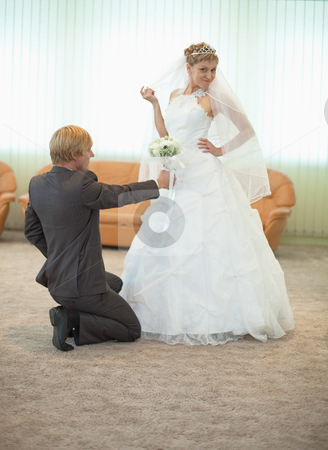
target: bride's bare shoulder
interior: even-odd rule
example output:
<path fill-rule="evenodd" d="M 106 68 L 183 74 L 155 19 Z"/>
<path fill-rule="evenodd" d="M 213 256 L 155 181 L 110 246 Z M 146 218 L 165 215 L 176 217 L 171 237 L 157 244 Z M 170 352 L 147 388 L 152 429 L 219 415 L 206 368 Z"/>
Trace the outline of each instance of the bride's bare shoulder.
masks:
<path fill-rule="evenodd" d="M 170 95 L 170 102 L 179 95 L 179 93 L 180 89 L 177 89 L 173 91 Z"/>
<path fill-rule="evenodd" d="M 205 111 L 206 112 L 208 116 L 212 117 L 214 116 L 211 105 L 210 98 L 207 94 L 203 96 L 199 98 L 198 97 L 198 102 Z"/>

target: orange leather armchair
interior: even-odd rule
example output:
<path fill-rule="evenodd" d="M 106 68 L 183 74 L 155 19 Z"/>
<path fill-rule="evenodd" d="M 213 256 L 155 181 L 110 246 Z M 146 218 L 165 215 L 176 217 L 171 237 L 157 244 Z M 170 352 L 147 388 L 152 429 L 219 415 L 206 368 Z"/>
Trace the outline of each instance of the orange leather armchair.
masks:
<path fill-rule="evenodd" d="M 254 208 L 258 210 L 263 226 L 264 232 L 271 248 L 274 252 L 278 248 L 279 242 L 283 231 L 286 225 L 288 217 L 291 215 L 292 209 L 296 202 L 294 186 L 292 180 L 286 175 L 280 171 L 267 168 L 271 191 L 271 195 L 265 197 L 251 205 Z"/>
<path fill-rule="evenodd" d="M 14 192 L 16 191 L 17 187 L 14 173 L 11 167 L 7 164 L 3 162 L 0 162 L 0 235 L 2 234 L 4 226 L 5 221 L 9 211 L 9 203 L 15 201 L 15 196 Z"/>
<path fill-rule="evenodd" d="M 20 196 L 19 195 L 18 201 L 20 204 L 22 208 L 23 217 L 25 217 L 25 211 L 27 207 L 27 205 L 29 201 L 29 194 L 27 193 Z M 47 164 L 49 165 L 44 166 L 35 173 L 35 175 L 41 174 L 50 171 L 53 166 L 52 164 Z"/>
<path fill-rule="evenodd" d="M 129 247 L 136 233 L 139 229 L 141 225 L 141 221 L 140 217 L 150 204 L 150 200 L 137 204 L 127 205 L 120 208 L 113 208 L 100 211 L 100 226 L 101 242 L 103 246 L 124 247 Z M 140 164 L 135 162 L 103 161 L 90 161 L 90 170 L 96 173 L 99 181 L 108 184 L 113 184 L 122 185 L 138 181 L 138 177 Z M 23 217 L 29 200 L 29 195 L 27 193 L 19 197 L 19 202 L 22 207 Z M 41 168 L 35 175 L 50 171 L 52 167 L 52 163 Z"/>

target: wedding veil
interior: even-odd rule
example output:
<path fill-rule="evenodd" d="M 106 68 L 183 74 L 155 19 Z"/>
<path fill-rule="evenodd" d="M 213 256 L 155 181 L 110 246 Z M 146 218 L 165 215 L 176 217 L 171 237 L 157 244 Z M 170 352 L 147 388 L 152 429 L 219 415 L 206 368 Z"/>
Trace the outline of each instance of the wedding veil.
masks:
<path fill-rule="evenodd" d="M 217 68 L 216 77 L 206 91 L 209 96 L 214 117 L 209 132 L 208 139 L 217 147 L 222 147 L 223 156 L 219 157 L 224 164 L 229 167 L 239 181 L 251 204 L 265 196 L 270 194 L 270 189 L 267 172 L 259 142 L 252 126 L 238 98 L 226 80 L 218 66 Z M 182 56 L 171 64 L 159 78 L 148 84 L 155 92 L 160 104 L 164 117 L 164 110 L 167 105 L 171 92 L 178 88 L 186 88 L 188 84 L 188 74 L 186 68 L 186 58 Z M 140 168 L 139 181 L 157 177 L 158 171 L 161 167 L 156 161 L 151 161 L 144 145 Z M 152 126 L 147 127 L 145 142 L 149 143 L 158 137 L 152 117 Z"/>

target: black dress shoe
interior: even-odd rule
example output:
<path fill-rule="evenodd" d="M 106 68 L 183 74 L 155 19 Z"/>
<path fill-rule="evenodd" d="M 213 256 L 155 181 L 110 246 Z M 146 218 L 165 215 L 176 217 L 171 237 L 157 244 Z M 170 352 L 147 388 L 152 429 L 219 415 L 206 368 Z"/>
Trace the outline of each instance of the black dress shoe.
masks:
<path fill-rule="evenodd" d="M 72 338 L 74 338 L 74 329 L 72 328 L 70 329 L 68 329 L 67 337 Z"/>
<path fill-rule="evenodd" d="M 67 331 L 67 338 L 74 338 L 74 328 L 68 328 Z M 62 306 L 57 306 L 59 307 L 55 307 L 55 309 L 63 310 L 64 307 Z M 68 324 L 68 319 L 67 322 Z"/>
<path fill-rule="evenodd" d="M 55 307 L 49 310 L 49 314 L 51 325 L 54 327 L 53 332 L 53 337 L 52 342 L 54 346 L 58 349 L 62 351 L 69 351 L 74 349 L 74 347 L 70 345 L 65 342 L 67 337 L 68 332 L 67 325 L 67 313 L 65 307 Z"/>

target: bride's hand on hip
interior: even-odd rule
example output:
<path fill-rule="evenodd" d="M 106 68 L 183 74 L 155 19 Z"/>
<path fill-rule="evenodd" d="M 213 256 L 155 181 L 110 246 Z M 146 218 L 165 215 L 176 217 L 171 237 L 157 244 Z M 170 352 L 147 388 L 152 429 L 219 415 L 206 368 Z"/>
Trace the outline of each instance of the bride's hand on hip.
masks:
<path fill-rule="evenodd" d="M 203 152 L 204 153 L 211 153 L 215 156 L 222 156 L 222 151 L 221 147 L 215 147 L 209 140 L 204 138 L 200 138 L 198 144 L 197 144 L 199 149 L 204 149 Z"/>
<path fill-rule="evenodd" d="M 158 103 L 158 99 L 157 98 L 154 94 L 155 94 L 155 91 L 153 89 L 146 87 L 143 86 L 140 91 L 140 93 L 144 99 L 148 101 L 154 105 L 154 104 Z"/>

